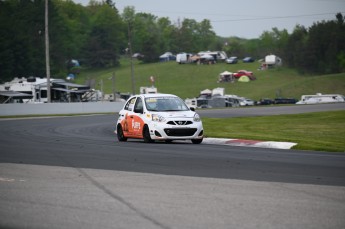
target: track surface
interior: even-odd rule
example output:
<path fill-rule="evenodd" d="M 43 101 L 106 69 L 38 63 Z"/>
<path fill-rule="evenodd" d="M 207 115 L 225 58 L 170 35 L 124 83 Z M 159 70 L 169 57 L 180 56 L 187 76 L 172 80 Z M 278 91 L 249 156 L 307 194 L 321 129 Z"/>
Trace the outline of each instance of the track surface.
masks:
<path fill-rule="evenodd" d="M 68 117 L 0 121 L 0 228 L 345 228 L 345 155 L 333 153 L 206 145 L 195 145 L 187 143 L 166 143 L 145 144 L 141 141 L 133 140 L 123 143 L 117 141 L 113 132 L 117 115 L 90 116 Z M 255 115 L 265 115 L 262 108 L 250 109 L 209 110 L 199 111 L 202 117 L 229 117 Z M 344 107 L 332 106 L 310 106 L 312 110 L 319 109 L 344 109 Z M 301 106 L 286 108 L 286 112 L 309 112 L 300 110 Z M 267 108 L 264 112 L 273 113 L 275 108 Z M 280 107 L 275 113 L 282 112 Z"/>

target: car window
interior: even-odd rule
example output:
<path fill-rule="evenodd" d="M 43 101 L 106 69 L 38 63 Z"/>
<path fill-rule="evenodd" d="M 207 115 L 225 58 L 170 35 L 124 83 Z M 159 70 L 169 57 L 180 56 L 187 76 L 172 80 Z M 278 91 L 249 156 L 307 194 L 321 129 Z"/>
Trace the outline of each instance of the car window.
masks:
<path fill-rule="evenodd" d="M 146 106 L 147 110 L 152 111 L 159 111 L 157 112 L 164 111 L 184 111 L 189 110 L 189 109 L 181 99 L 177 97 L 156 97 L 152 98 L 146 98 L 145 101 Z"/>
<path fill-rule="evenodd" d="M 134 111 L 140 113 L 137 111 L 141 111 L 142 114 L 143 107 L 143 103 L 141 98 L 139 97 L 138 97 L 135 104 Z"/>
<path fill-rule="evenodd" d="M 136 99 L 136 97 L 133 97 L 133 98 L 129 100 L 126 104 L 124 108 L 126 110 L 133 111 L 134 106 Z"/>

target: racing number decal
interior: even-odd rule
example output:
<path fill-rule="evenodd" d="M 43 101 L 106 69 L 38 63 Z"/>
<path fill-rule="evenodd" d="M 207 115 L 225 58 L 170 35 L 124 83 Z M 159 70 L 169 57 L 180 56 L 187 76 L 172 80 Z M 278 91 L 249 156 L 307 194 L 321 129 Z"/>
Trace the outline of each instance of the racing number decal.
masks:
<path fill-rule="evenodd" d="M 139 116 L 134 114 L 130 114 L 126 113 L 125 116 L 124 120 L 122 120 L 122 123 L 121 123 L 123 127 L 125 137 L 126 136 L 130 136 L 135 137 L 142 138 L 142 132 L 144 124 L 144 121 Z"/>

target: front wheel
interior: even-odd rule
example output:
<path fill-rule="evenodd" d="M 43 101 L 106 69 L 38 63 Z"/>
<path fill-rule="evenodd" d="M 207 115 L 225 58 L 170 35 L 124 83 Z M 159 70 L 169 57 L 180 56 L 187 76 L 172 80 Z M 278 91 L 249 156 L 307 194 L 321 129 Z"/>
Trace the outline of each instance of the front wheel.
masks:
<path fill-rule="evenodd" d="M 143 134 L 144 142 L 146 143 L 150 143 L 155 142 L 151 139 L 150 135 L 149 128 L 147 125 L 145 125 L 143 130 Z"/>
<path fill-rule="evenodd" d="M 193 144 L 200 144 L 203 140 L 203 138 L 199 139 L 193 139 L 191 140 Z"/>
<path fill-rule="evenodd" d="M 118 125 L 117 130 L 117 136 L 118 140 L 124 142 L 122 141 L 127 141 L 127 139 L 124 135 L 123 130 L 121 126 L 122 125 Z"/>

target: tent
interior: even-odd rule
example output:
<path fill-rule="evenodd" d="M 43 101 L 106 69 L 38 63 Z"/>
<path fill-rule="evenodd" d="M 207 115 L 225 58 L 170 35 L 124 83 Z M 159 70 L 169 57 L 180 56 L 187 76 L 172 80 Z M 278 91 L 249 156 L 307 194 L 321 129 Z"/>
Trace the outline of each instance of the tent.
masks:
<path fill-rule="evenodd" d="M 162 62 L 170 61 L 171 60 L 176 60 L 176 56 L 174 56 L 171 52 L 167 52 L 165 53 L 160 56 L 159 55 L 159 60 Z"/>
<path fill-rule="evenodd" d="M 228 71 L 223 71 L 225 72 L 220 73 L 220 76 L 218 82 L 233 82 L 234 80 L 233 73 Z"/>
<path fill-rule="evenodd" d="M 220 75 L 232 75 L 234 73 L 227 71 L 223 71 L 225 72 L 220 73 Z"/>
<path fill-rule="evenodd" d="M 199 60 L 200 60 L 200 56 L 196 55 L 194 55 L 189 58 L 194 62 L 195 62 Z"/>
<path fill-rule="evenodd" d="M 212 94 L 212 91 L 210 89 L 206 89 L 202 91 L 199 93 L 205 95 Z"/>
<path fill-rule="evenodd" d="M 242 76 L 237 80 L 240 82 L 249 82 L 250 80 L 248 76 Z"/>

